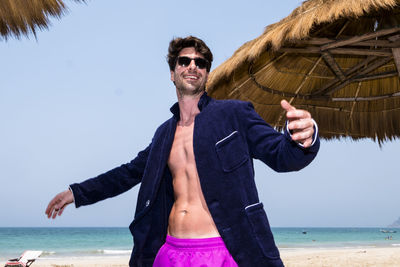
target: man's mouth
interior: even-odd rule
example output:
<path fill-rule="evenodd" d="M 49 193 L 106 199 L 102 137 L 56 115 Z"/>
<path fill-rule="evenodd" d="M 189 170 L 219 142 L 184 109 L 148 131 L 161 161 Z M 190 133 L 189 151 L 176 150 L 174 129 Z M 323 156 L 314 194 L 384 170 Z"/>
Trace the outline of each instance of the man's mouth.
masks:
<path fill-rule="evenodd" d="M 194 75 L 185 75 L 184 78 L 190 80 L 197 80 L 200 78 L 198 76 Z"/>

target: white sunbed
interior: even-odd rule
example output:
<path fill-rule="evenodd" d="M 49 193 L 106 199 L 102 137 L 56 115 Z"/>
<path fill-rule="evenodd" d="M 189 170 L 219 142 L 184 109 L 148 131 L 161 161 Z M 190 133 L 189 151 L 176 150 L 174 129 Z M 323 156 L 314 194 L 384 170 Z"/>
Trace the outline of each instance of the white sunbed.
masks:
<path fill-rule="evenodd" d="M 19 258 L 11 259 L 6 263 L 5 267 L 27 267 L 31 265 L 42 253 L 42 251 L 33 251 L 27 250 L 29 251 L 25 251 Z"/>

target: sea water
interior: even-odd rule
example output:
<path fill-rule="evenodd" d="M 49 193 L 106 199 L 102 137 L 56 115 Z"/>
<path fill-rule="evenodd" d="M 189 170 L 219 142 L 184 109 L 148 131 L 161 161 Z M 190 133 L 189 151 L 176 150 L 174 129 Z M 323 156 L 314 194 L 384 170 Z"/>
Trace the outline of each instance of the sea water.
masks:
<path fill-rule="evenodd" d="M 69 257 L 77 257 L 115 255 L 130 255 L 133 243 L 131 235 L 128 228 L 75 228 L 66 228 L 0 228 L 0 261 L 8 260 L 10 258 L 14 258 L 20 255 L 24 250 L 40 250 L 44 252 L 40 258 Z"/>
<path fill-rule="evenodd" d="M 41 258 L 76 257 L 109 256 L 123 255 L 129 256 L 133 245 L 132 238 L 128 228 L 110 227 L 112 228 L 0 228 L 0 261 L 4 261 L 10 258 L 14 258 L 20 255 L 24 250 L 40 250 L 44 251 Z M 272 228 L 275 240 L 279 249 L 284 250 L 288 249 L 323 248 L 357 248 L 380 247 L 389 247 L 400 246 L 400 231 L 393 233 L 382 233 L 380 228 Z"/>
<path fill-rule="evenodd" d="M 382 247 L 389 247 L 400 246 L 400 232 L 395 229 L 369 228 L 272 228 L 278 248 L 283 249 L 308 248 L 333 248 Z M 395 231 L 395 233 L 383 233 L 381 230 Z"/>

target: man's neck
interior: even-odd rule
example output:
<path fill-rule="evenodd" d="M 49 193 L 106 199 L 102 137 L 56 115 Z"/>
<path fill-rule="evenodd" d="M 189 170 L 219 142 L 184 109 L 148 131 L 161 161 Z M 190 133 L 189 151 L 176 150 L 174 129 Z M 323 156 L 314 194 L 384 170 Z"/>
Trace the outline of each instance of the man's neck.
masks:
<path fill-rule="evenodd" d="M 190 95 L 179 95 L 178 93 L 178 100 L 180 112 L 180 120 L 178 123 L 179 126 L 186 126 L 191 125 L 194 121 L 195 116 L 200 113 L 200 111 L 198 107 L 198 103 L 200 99 L 204 92 L 204 91 L 199 94 L 195 95 L 188 96 Z"/>

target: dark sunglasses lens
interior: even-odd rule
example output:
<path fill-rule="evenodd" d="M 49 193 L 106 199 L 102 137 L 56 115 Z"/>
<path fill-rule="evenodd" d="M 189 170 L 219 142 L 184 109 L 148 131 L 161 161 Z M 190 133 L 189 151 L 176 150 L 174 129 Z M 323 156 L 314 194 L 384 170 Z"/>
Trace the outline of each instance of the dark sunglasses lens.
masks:
<path fill-rule="evenodd" d="M 207 67 L 208 64 L 207 60 L 206 60 L 202 58 L 194 58 L 195 64 L 199 69 L 203 69 Z M 178 57 L 177 63 L 181 66 L 189 66 L 192 60 L 192 58 L 186 57 Z"/>
<path fill-rule="evenodd" d="M 188 57 L 178 57 L 178 61 L 177 61 L 180 66 L 189 66 L 191 61 L 192 60 Z"/>
<path fill-rule="evenodd" d="M 195 61 L 196 66 L 200 69 L 203 69 L 207 67 L 207 61 L 205 59 L 201 58 L 196 58 Z"/>

